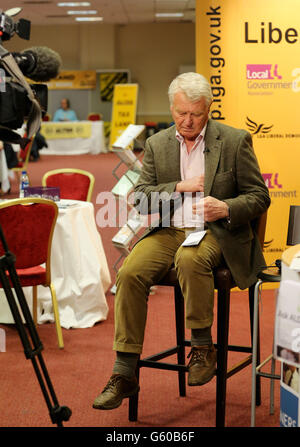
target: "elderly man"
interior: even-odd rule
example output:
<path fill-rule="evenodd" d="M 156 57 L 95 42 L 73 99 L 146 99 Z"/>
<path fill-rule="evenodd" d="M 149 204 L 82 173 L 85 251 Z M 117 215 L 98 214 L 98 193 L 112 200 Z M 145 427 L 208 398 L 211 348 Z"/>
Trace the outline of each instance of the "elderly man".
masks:
<path fill-rule="evenodd" d="M 135 191 L 152 203 L 152 197 L 158 194 L 157 208 L 161 213 L 161 223 L 149 229 L 128 255 L 117 275 L 115 303 L 115 336 L 113 348 L 117 353 L 112 376 L 103 391 L 94 401 L 93 407 L 99 409 L 112 409 L 118 407 L 124 398 L 134 395 L 139 389 L 135 374 L 136 365 L 143 346 L 147 309 L 147 299 L 150 287 L 159 282 L 174 264 L 185 301 L 186 328 L 191 329 L 191 348 L 187 383 L 191 386 L 206 384 L 214 375 L 216 366 L 216 354 L 211 334 L 213 319 L 214 291 L 213 268 L 225 262 L 230 269 L 237 285 L 243 290 L 255 282 L 257 273 L 266 265 L 257 236 L 252 230 L 251 221 L 266 211 L 271 202 L 253 150 L 251 137 L 248 132 L 227 126 L 209 118 L 210 106 L 213 100 L 209 83 L 202 75 L 195 73 L 185 73 L 175 78 L 169 86 L 170 108 L 175 125 L 151 136 L 146 142 L 142 173 Z M 188 235 L 193 231 L 205 237 L 191 246 L 182 245 Z M 163 212 L 169 196 L 170 216 Z"/>

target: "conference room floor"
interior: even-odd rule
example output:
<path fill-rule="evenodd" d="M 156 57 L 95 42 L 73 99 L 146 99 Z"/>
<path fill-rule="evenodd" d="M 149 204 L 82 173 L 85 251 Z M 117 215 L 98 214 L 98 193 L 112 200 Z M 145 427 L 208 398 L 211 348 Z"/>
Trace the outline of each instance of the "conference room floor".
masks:
<path fill-rule="evenodd" d="M 93 401 L 105 385 L 111 373 L 114 357 L 112 346 L 114 323 L 113 311 L 114 297 L 109 289 L 106 295 L 109 308 L 108 319 L 88 329 L 62 329 L 65 345 L 63 350 L 58 350 L 54 324 L 45 324 L 38 326 L 38 331 L 44 346 L 43 356 L 60 404 L 68 406 L 73 411 L 69 421 L 64 423 L 65 427 L 203 427 L 215 427 L 215 378 L 209 383 L 201 387 L 187 387 L 187 397 L 179 397 L 176 372 L 142 369 L 138 422 L 128 422 L 128 399 L 117 409 L 110 411 L 99 411 L 92 408 Z M 0 353 L 1 365 L 0 398 L 0 427 L 53 427 L 47 408 L 30 361 L 25 359 L 21 342 L 14 326 L 1 324 L 0 328 L 4 329 L 6 334 L 6 352 Z M 95 208 L 95 216 L 100 207 L 96 202 L 97 194 L 102 191 L 110 191 L 116 182 L 111 172 L 118 162 L 116 154 L 108 153 L 99 155 L 58 156 L 42 155 L 39 161 L 30 163 L 28 170 L 32 186 L 40 185 L 42 176 L 46 171 L 57 168 L 68 167 L 87 169 L 95 175 L 96 181 L 92 200 Z M 174 311 L 172 289 L 159 286 L 149 300 L 149 309 L 144 350 L 144 355 L 160 351 L 175 343 L 174 322 Z M 227 380 L 226 425 L 229 427 L 250 427 L 251 366 Z M 247 297 L 247 292 L 232 292 L 230 342 L 245 344 L 249 343 L 249 323 Z M 262 359 L 270 354 L 272 347 L 274 314 L 275 308 L 274 291 L 266 290 L 263 296 L 261 333 L 262 331 Z M 256 426 L 261 427 L 278 427 L 280 415 L 279 382 L 275 381 L 275 415 L 269 415 L 269 379 L 262 379 L 262 405 L 256 410 Z M 111 275 L 113 286 L 115 278 L 114 264 L 120 253 L 112 245 L 111 240 L 117 231 L 116 228 L 99 228 Z M 18 196 L 18 185 L 14 181 L 11 186 L 11 192 L 7 199 Z M 240 357 L 238 353 L 230 354 L 229 360 L 230 364 Z M 215 336 L 216 323 L 212 329 Z"/>

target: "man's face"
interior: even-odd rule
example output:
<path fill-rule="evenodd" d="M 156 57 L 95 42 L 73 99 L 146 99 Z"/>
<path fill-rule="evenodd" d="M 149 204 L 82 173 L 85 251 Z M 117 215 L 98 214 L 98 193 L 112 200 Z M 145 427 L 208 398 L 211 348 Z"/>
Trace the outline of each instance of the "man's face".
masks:
<path fill-rule="evenodd" d="M 61 107 L 63 110 L 67 110 L 68 108 L 68 104 L 66 99 L 62 99 L 61 102 Z"/>
<path fill-rule="evenodd" d="M 205 98 L 203 96 L 199 101 L 191 102 L 183 92 L 179 92 L 174 95 L 173 105 L 171 106 L 171 110 L 172 116 L 176 126 L 177 131 L 187 140 L 195 140 L 204 127 L 208 119 L 209 110 L 210 106 L 207 106 Z"/>

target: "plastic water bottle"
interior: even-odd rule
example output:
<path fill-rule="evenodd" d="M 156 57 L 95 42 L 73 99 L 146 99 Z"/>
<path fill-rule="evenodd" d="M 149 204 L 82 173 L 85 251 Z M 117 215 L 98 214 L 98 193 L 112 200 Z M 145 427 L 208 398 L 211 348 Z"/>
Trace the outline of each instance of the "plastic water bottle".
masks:
<path fill-rule="evenodd" d="M 19 197 L 22 198 L 24 197 L 24 188 L 28 187 L 29 185 L 29 178 L 26 171 L 24 171 L 26 170 L 22 171 L 20 182 Z"/>

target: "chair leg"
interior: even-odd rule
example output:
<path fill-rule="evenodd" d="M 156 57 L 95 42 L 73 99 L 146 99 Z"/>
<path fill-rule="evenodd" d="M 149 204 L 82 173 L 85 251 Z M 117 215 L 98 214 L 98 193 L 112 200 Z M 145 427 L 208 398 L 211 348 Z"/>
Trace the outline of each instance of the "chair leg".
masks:
<path fill-rule="evenodd" d="M 256 357 L 255 361 L 252 357 L 252 362 L 254 362 L 256 368 L 260 363 L 260 339 L 259 318 L 259 314 L 258 301 L 257 304 L 257 310 L 254 309 L 255 303 L 255 294 L 256 284 L 249 287 L 249 302 L 250 324 L 251 339 L 252 349 L 253 349 L 254 340 L 256 344 L 255 351 Z M 261 405 L 261 377 L 256 375 L 256 381 L 255 385 L 256 389 L 255 394 L 256 396 L 255 401 L 257 406 Z M 256 334 L 253 334 L 254 320 L 257 316 L 256 327 Z M 258 293 L 259 288 L 256 292 Z"/>
<path fill-rule="evenodd" d="M 37 325 L 37 286 L 33 286 L 32 289 L 32 310 L 33 320 L 36 327 Z"/>
<path fill-rule="evenodd" d="M 52 283 L 49 285 L 51 293 L 53 309 L 55 321 L 56 329 L 58 340 L 58 344 L 59 348 L 64 348 L 64 345 L 62 333 L 60 322 L 58 306 L 55 289 Z"/>
<path fill-rule="evenodd" d="M 227 380 L 227 370 L 228 348 L 229 321 L 230 299 L 230 289 L 223 290 L 219 289 L 218 294 L 217 339 L 217 370 L 216 377 L 217 375 L 216 398 L 216 427 L 224 427 L 225 425 L 226 390 Z"/>
<path fill-rule="evenodd" d="M 179 286 L 175 287 L 174 286 L 175 309 L 176 333 L 176 340 L 178 349 L 177 356 L 177 360 L 178 364 L 183 365 L 185 364 L 185 335 L 184 312 L 184 299 L 181 290 Z M 182 397 L 186 396 L 186 390 L 185 371 L 178 371 L 179 393 Z"/>

